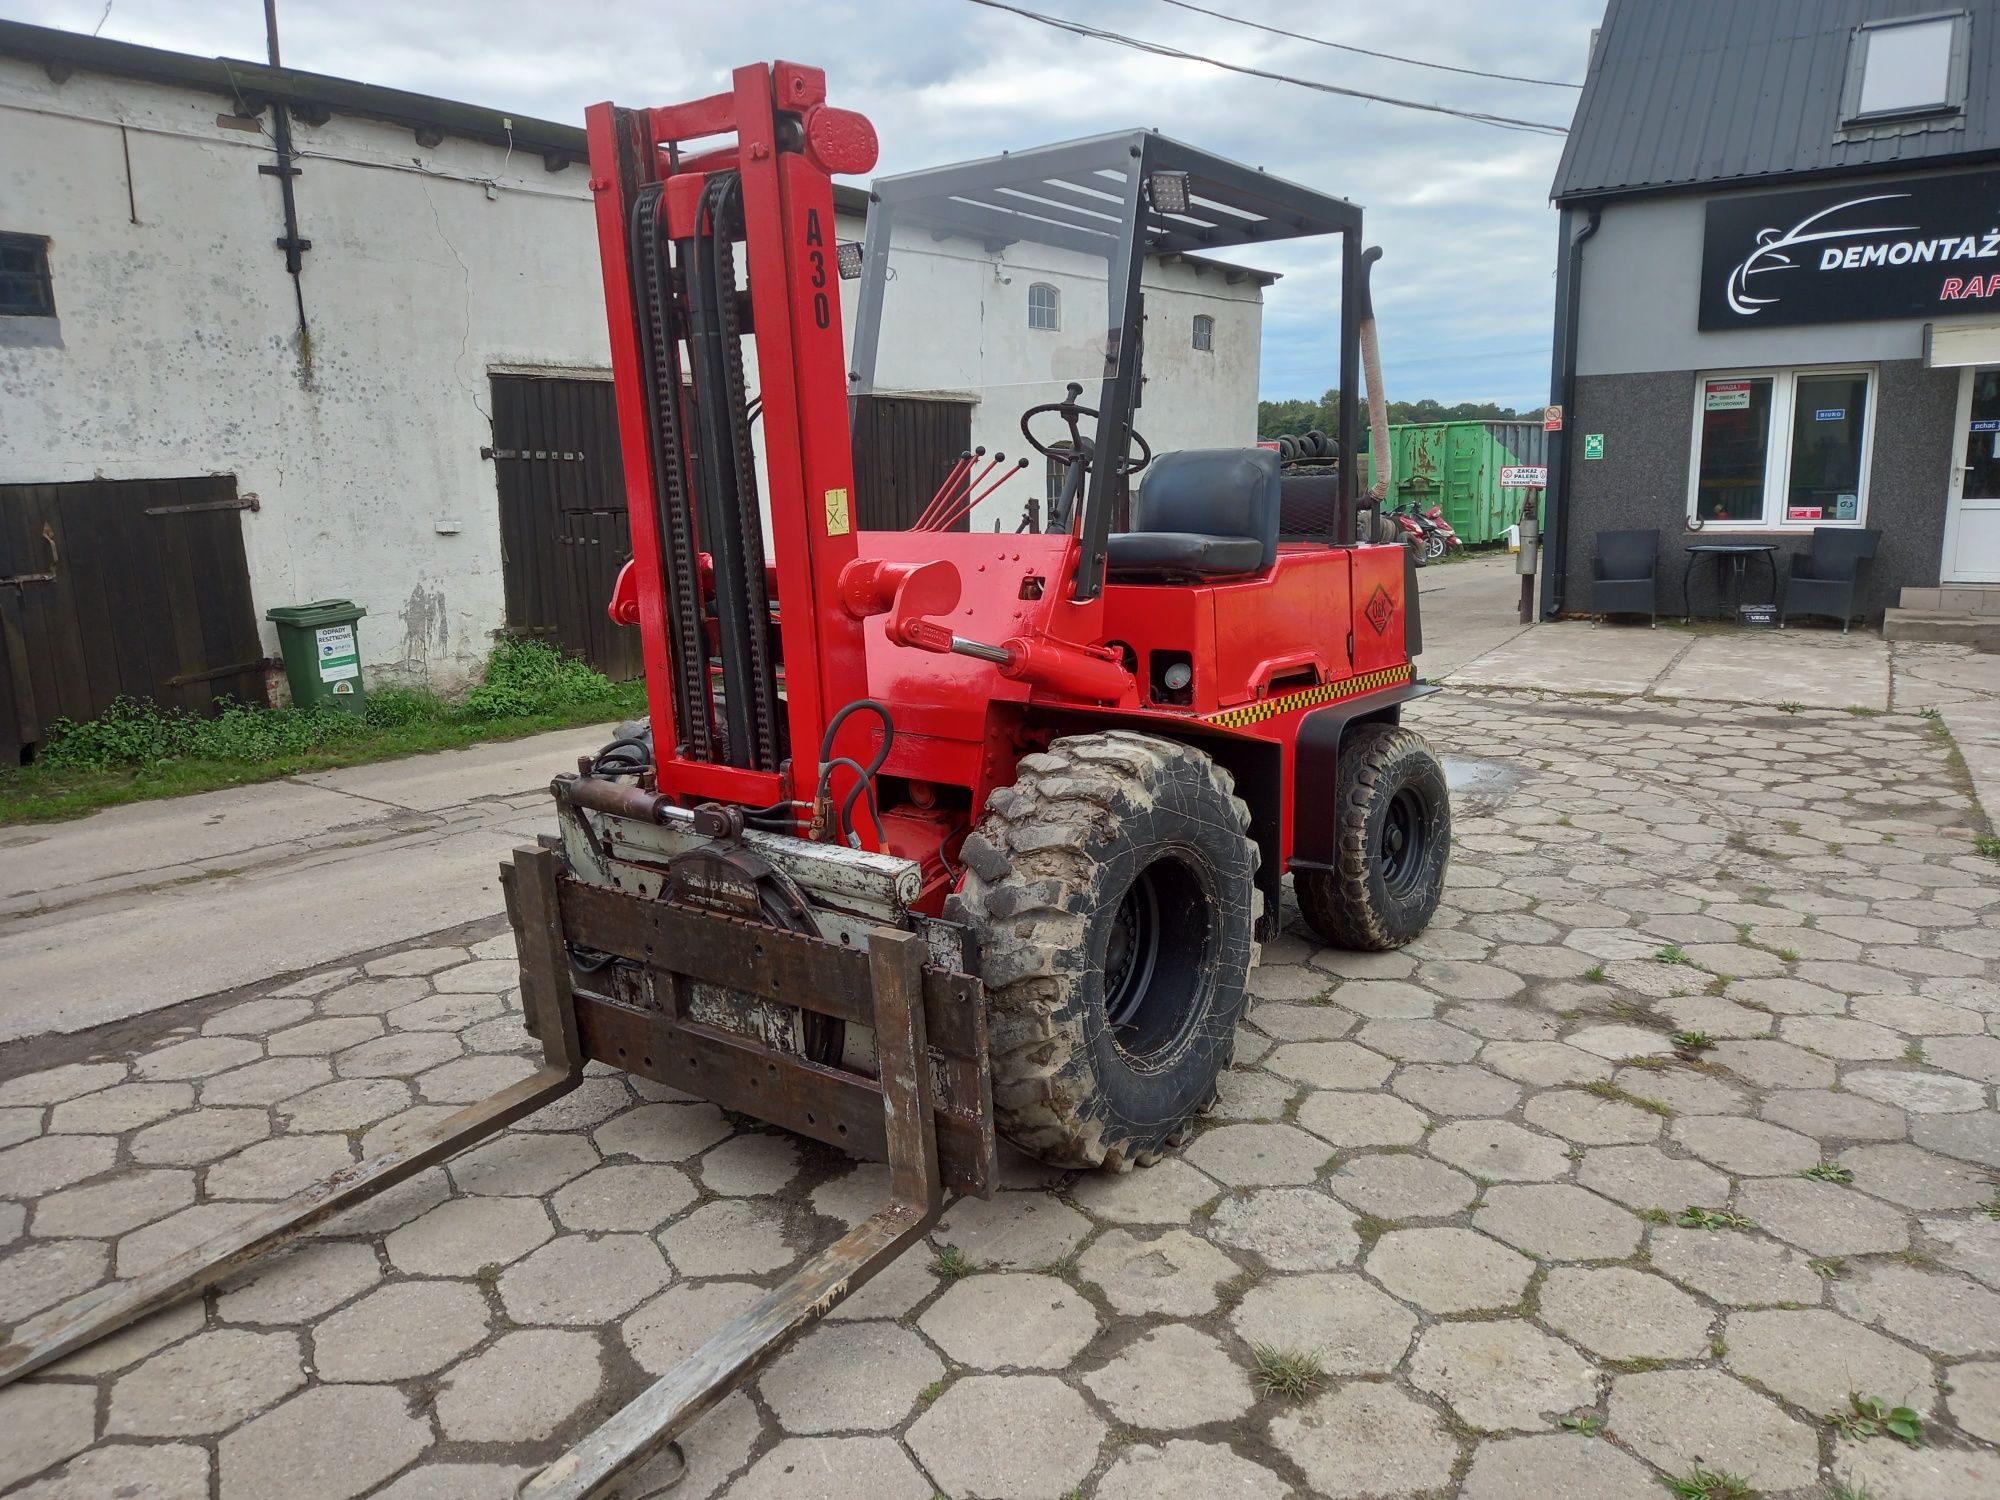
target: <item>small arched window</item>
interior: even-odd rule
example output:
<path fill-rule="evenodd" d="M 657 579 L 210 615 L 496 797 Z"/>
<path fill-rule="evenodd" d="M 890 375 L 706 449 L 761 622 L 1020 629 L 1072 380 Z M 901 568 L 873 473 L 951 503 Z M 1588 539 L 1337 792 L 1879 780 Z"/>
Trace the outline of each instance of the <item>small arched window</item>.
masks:
<path fill-rule="evenodd" d="M 1211 352 L 1213 347 L 1214 318 L 1208 315 L 1195 315 L 1192 320 L 1192 346 L 1195 351 Z"/>
<path fill-rule="evenodd" d="M 1060 330 L 1060 294 L 1058 288 L 1049 283 L 1032 283 L 1028 289 L 1028 325 L 1031 329 L 1053 331 Z"/>

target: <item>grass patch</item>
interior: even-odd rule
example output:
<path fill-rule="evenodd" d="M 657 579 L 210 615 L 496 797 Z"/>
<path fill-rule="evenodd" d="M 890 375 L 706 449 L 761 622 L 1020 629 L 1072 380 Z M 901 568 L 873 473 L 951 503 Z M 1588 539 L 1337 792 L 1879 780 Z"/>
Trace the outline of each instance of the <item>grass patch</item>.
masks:
<path fill-rule="evenodd" d="M 227 702 L 211 717 L 121 696 L 94 720 L 57 719 L 34 765 L 0 770 L 0 825 L 74 818 L 104 806 L 187 794 L 644 714 L 644 681 L 618 683 L 539 642 L 504 641 L 490 655 L 481 682 L 456 704 L 428 690 L 385 687 L 370 691 L 364 716 L 323 708 L 264 708 Z"/>
<path fill-rule="evenodd" d="M 1259 1344 L 1252 1351 L 1257 1383 L 1264 1394 L 1294 1401 L 1303 1400 L 1319 1388 L 1325 1379 L 1325 1370 L 1319 1357 L 1314 1352 Z"/>
<path fill-rule="evenodd" d="M 1657 951 L 1654 956 L 1656 962 L 1672 965 L 1685 965 L 1691 962 L 1680 944 L 1668 944 Z"/>
<path fill-rule="evenodd" d="M 953 1244 L 947 1244 L 940 1248 L 932 1260 L 931 1269 L 937 1274 L 948 1279 L 957 1279 L 970 1274 L 976 1269 L 960 1248 Z"/>
<path fill-rule="evenodd" d="M 1356 1217 L 1354 1227 L 1363 1247 L 1372 1245 L 1385 1234 L 1399 1227 L 1397 1221 L 1371 1214 L 1363 1213 Z"/>
<path fill-rule="evenodd" d="M 1837 1163 L 1823 1160 L 1812 1167 L 1805 1169 L 1800 1173 L 1804 1177 L 1833 1184 L 1846 1185 L 1853 1183 L 1854 1175 L 1851 1169 Z"/>
<path fill-rule="evenodd" d="M 1604 982 L 1606 975 L 1606 968 L 1604 964 L 1599 963 L 1586 970 L 1584 976 L 1588 980 L 1592 982 Z"/>
<path fill-rule="evenodd" d="M 1809 1258 L 1807 1263 L 1810 1270 L 1823 1280 L 1836 1280 L 1844 1276 L 1846 1267 L 1843 1259 L 1838 1257 Z"/>
<path fill-rule="evenodd" d="M 1670 1493 L 1680 1500 L 1759 1500 L 1759 1493 L 1744 1479 L 1729 1472 L 1697 1466 L 1684 1475 L 1667 1477 L 1661 1481 Z"/>
<path fill-rule="evenodd" d="M 1673 1108 L 1664 1101 L 1635 1094 L 1607 1080 L 1594 1080 L 1582 1085 L 1585 1091 L 1601 1098 L 1625 1103 L 1665 1118 L 1671 1118 L 1674 1114 Z"/>
<path fill-rule="evenodd" d="M 2000 1193 L 1978 1205 L 1979 1211 L 1990 1219 L 2000 1221 Z"/>
<path fill-rule="evenodd" d="M 1924 1438 L 1924 1420 L 1920 1413 L 1909 1407 L 1891 1407 L 1880 1397 L 1850 1392 L 1847 1410 L 1825 1413 L 1821 1420 L 1847 1440 L 1861 1442 L 1886 1433 L 1912 1448 L 1921 1446 Z"/>
<path fill-rule="evenodd" d="M 1673 1216 L 1664 1208 L 1657 1206 L 1651 1206 L 1638 1211 L 1638 1216 L 1645 1221 L 1662 1225 L 1673 1223 Z"/>
<path fill-rule="evenodd" d="M 1711 1033 L 1696 1029 L 1683 1029 L 1672 1032 L 1670 1039 L 1675 1047 L 1687 1051 L 1700 1051 L 1712 1049 L 1717 1045 L 1715 1037 Z"/>
<path fill-rule="evenodd" d="M 1690 1205 L 1683 1209 L 1675 1222 L 1681 1227 L 1702 1229 L 1713 1233 L 1725 1228 L 1743 1230 L 1756 1228 L 1754 1221 L 1734 1211 L 1713 1209 Z"/>
<path fill-rule="evenodd" d="M 1978 834 L 1973 836 L 1972 845 L 1975 853 L 2000 862 L 2000 836 L 1989 834 Z"/>
<path fill-rule="evenodd" d="M 1604 1418 L 1596 1413 L 1586 1412 L 1578 1412 L 1563 1416 L 1559 1420 L 1560 1426 L 1567 1430 L 1576 1432 L 1586 1436 L 1595 1436 L 1601 1430 Z"/>
<path fill-rule="evenodd" d="M 926 1385 L 917 1395 L 919 1405 L 927 1406 L 934 1402 L 943 1392 L 948 1384 L 948 1379 L 941 1378 Z"/>
<path fill-rule="evenodd" d="M 1907 1062 L 1917 1064 L 1924 1063 L 1926 1059 L 1922 1042 L 1912 1041 L 1907 1044 L 1901 1058 Z"/>

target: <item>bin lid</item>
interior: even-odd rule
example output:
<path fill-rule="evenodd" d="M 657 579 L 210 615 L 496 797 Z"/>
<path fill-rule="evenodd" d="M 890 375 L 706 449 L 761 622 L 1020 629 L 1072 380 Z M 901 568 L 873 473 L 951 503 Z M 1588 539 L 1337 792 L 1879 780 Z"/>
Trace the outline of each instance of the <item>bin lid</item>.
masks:
<path fill-rule="evenodd" d="M 276 607 L 266 611 L 266 618 L 276 623 L 310 627 L 350 623 L 366 615 L 366 610 L 347 599 L 327 599 L 306 604 Z"/>

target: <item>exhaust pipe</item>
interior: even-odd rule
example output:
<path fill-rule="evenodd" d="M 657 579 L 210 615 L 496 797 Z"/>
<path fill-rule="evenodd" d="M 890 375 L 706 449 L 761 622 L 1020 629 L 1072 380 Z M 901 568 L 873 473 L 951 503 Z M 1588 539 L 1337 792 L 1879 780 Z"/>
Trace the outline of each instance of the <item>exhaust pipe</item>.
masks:
<path fill-rule="evenodd" d="M 1358 330 L 1368 409 L 1371 454 L 1374 459 L 1375 480 L 1366 492 L 1366 498 L 1378 508 L 1390 488 L 1392 459 L 1376 318 L 1372 303 L 1370 284 L 1372 268 L 1384 253 L 1379 246 L 1366 248 L 1360 257 L 1359 322 Z"/>

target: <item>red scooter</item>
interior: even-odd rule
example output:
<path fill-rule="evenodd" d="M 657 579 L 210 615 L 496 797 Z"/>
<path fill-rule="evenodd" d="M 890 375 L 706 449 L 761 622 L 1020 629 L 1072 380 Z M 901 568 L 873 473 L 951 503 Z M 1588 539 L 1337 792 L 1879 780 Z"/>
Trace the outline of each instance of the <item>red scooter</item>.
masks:
<path fill-rule="evenodd" d="M 1420 524 L 1424 525 L 1425 535 L 1423 542 L 1425 561 L 1433 561 L 1443 556 L 1451 549 L 1462 549 L 1463 542 L 1444 515 L 1441 505 L 1435 505 L 1419 517 Z"/>

